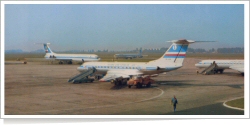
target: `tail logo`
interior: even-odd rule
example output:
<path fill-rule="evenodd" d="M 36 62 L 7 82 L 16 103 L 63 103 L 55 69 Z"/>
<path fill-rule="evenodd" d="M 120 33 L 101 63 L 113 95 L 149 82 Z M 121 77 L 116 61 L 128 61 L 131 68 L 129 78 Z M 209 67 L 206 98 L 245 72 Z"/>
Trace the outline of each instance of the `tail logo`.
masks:
<path fill-rule="evenodd" d="M 188 47 L 188 45 L 187 45 L 175 44 L 177 45 L 172 45 L 172 47 L 170 47 L 170 48 L 165 54 L 163 58 L 185 58 L 187 49 Z"/>
<path fill-rule="evenodd" d="M 177 48 L 177 46 L 175 44 L 173 47 L 173 50 L 176 50 Z"/>

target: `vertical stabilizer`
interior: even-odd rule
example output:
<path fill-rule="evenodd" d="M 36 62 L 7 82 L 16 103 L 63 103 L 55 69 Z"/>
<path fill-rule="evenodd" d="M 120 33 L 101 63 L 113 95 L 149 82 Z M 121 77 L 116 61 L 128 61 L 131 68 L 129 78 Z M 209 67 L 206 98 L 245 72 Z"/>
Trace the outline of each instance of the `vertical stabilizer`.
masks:
<path fill-rule="evenodd" d="M 46 55 L 47 53 L 52 54 L 53 54 L 53 52 L 49 47 L 48 45 L 51 43 L 44 43 L 44 47 Z"/>
<path fill-rule="evenodd" d="M 190 44 L 195 42 L 192 40 L 186 40 L 184 39 L 180 40 L 175 40 L 169 41 L 173 43 L 164 54 L 162 57 L 156 60 L 155 60 L 148 62 L 154 65 L 162 66 L 163 67 L 167 65 L 183 66 L 182 65 L 183 61 L 186 56 L 186 54 L 188 47 L 189 43 Z"/>
<path fill-rule="evenodd" d="M 165 53 L 162 57 L 163 58 L 168 60 L 174 63 L 182 63 L 184 59 L 186 56 L 186 54 L 188 47 L 189 44 L 183 44 L 177 43 L 173 43 L 170 47 Z"/>

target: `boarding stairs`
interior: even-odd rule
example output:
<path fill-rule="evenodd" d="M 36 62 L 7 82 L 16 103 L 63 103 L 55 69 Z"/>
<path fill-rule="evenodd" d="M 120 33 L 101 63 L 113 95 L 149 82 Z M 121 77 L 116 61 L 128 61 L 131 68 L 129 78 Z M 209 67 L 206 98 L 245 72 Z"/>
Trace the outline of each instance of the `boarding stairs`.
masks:
<path fill-rule="evenodd" d="M 96 70 L 93 66 L 93 68 L 89 68 L 87 71 L 83 72 L 82 72 L 79 74 L 70 78 L 68 81 L 68 82 L 72 82 L 75 83 L 77 81 L 81 81 L 89 79 L 88 76 L 93 75 L 91 74 L 95 73 Z"/>
<path fill-rule="evenodd" d="M 207 74 L 215 73 L 215 71 L 217 68 L 218 67 L 216 63 L 215 62 L 213 63 L 208 67 L 201 72 L 200 74 L 209 75 Z"/>

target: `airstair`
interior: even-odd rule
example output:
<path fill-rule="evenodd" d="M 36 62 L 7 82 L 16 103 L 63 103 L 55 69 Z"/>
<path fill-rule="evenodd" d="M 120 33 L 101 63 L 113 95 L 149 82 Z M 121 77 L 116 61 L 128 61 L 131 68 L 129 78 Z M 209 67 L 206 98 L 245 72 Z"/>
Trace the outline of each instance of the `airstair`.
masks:
<path fill-rule="evenodd" d="M 88 81 L 92 82 L 95 80 L 93 79 L 89 79 L 88 75 L 89 76 L 93 74 L 94 72 L 95 74 L 96 69 L 93 67 L 94 68 L 89 68 L 87 71 L 83 72 L 82 72 L 79 74 L 70 78 L 68 81 L 69 82 L 78 83 L 85 82 L 83 81 L 88 82 Z"/>
<path fill-rule="evenodd" d="M 213 73 L 214 74 L 216 69 L 217 69 L 218 66 L 217 65 L 214 61 L 212 64 L 201 72 L 201 74 L 207 75 Z"/>

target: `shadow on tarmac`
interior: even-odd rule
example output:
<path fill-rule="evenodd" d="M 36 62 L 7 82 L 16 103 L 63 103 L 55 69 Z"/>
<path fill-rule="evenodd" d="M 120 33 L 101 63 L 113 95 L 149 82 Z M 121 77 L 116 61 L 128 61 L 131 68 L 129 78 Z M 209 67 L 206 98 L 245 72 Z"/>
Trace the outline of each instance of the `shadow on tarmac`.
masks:
<path fill-rule="evenodd" d="M 117 90 L 129 87 L 126 85 L 115 85 L 110 88 L 112 90 Z M 129 89 L 147 89 L 151 88 L 158 87 L 156 84 L 152 84 L 151 87 L 147 87 L 143 86 L 142 88 L 136 88 L 136 86 L 133 86 Z"/>
<path fill-rule="evenodd" d="M 125 85 L 115 85 L 110 88 L 112 90 L 118 90 L 124 88 L 126 88 L 128 86 L 124 84 Z"/>
<path fill-rule="evenodd" d="M 227 86 L 229 87 L 241 89 L 243 87 L 240 87 L 245 85 L 243 84 L 224 84 L 208 83 L 203 83 L 195 84 L 191 84 L 189 83 L 193 81 L 191 80 L 178 80 L 174 81 L 157 81 L 157 84 L 165 86 L 183 86 L 181 87 L 190 86 Z"/>
<path fill-rule="evenodd" d="M 185 110 L 182 110 L 178 111 L 178 106 L 177 104 L 177 108 L 176 112 L 172 112 L 164 114 L 159 114 L 162 115 L 244 115 L 244 111 L 241 110 L 231 109 L 224 106 L 223 105 L 222 103 L 215 103 L 217 104 L 208 105 L 200 107 L 193 108 Z"/>

